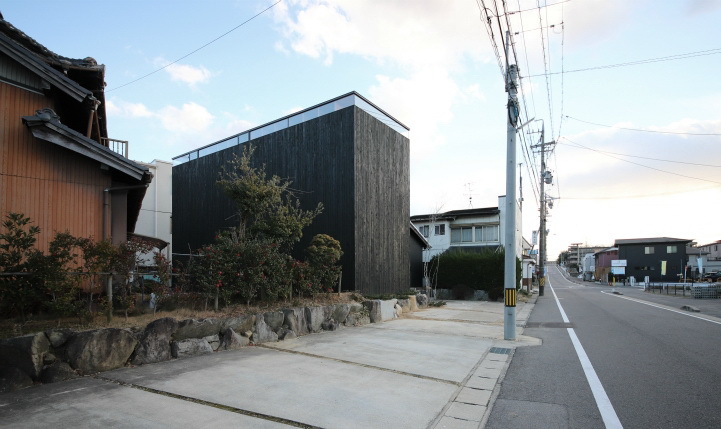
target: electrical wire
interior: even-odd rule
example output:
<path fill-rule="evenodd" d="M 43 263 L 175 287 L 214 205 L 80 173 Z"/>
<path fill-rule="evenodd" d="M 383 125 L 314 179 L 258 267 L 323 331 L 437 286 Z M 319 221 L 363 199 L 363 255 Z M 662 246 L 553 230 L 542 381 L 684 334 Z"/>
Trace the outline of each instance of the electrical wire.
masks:
<path fill-rule="evenodd" d="M 140 77 L 116 87 L 110 88 L 105 90 L 106 93 L 131 85 L 171 66 L 203 49 L 224 37 L 258 17 L 279 4 L 283 0 L 279 0 L 265 9 L 236 26 L 196 49 L 169 63 Z"/>
<path fill-rule="evenodd" d="M 716 181 L 692 176 L 685 175 L 678 173 L 676 173 L 635 162 L 613 155 L 596 150 L 572 141 L 566 137 L 562 137 L 566 140 L 574 144 L 585 148 L 609 157 L 625 162 L 645 168 L 664 173 L 681 177 L 702 181 L 716 184 L 721 186 L 721 182 Z"/>
<path fill-rule="evenodd" d="M 543 56 L 544 67 L 548 106 L 549 111 L 550 133 L 551 136 L 555 135 L 554 130 L 553 121 L 552 94 L 551 90 L 550 71 L 551 66 L 550 63 L 550 43 L 549 46 L 548 58 L 547 60 L 546 43 L 543 30 L 543 20 L 541 10 L 540 0 L 537 0 L 537 4 L 540 27 L 541 41 Z"/>
<path fill-rule="evenodd" d="M 584 123 L 588 124 L 593 125 L 622 130 L 642 132 L 663 134 L 680 135 L 703 136 L 721 136 L 721 133 L 700 133 L 680 132 L 662 131 L 642 129 L 624 127 L 620 127 L 609 125 L 601 124 L 583 120 L 573 117 L 567 115 L 564 117 L 571 119 Z"/>
<path fill-rule="evenodd" d="M 570 144 L 559 142 L 559 144 L 571 147 L 582 149 L 591 150 L 596 152 L 615 155 L 648 160 L 671 163 L 704 167 L 717 168 L 721 168 L 721 165 L 710 164 L 696 163 L 673 160 L 664 159 L 633 155 L 601 150 L 597 149 L 594 149 L 574 143 L 575 144 Z M 564 139 L 570 141 L 565 136 Z"/>
<path fill-rule="evenodd" d="M 589 71 L 628 66 L 638 65 L 659 62 L 671 61 L 697 57 L 702 56 L 721 54 L 721 48 L 715 48 L 706 50 L 668 56 L 652 58 L 621 63 L 589 67 L 585 68 L 564 71 L 564 73 L 572 73 Z M 531 76 L 529 77 L 538 77 L 546 75 L 544 73 Z M 550 73 L 546 72 L 551 75 L 559 74 L 562 72 L 554 72 Z"/>

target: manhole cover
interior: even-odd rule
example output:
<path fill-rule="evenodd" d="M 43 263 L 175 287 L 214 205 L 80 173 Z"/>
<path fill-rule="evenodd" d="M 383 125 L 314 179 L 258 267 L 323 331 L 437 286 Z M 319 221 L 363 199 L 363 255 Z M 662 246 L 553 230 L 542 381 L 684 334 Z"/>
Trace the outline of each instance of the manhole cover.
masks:
<path fill-rule="evenodd" d="M 491 353 L 498 354 L 510 354 L 512 349 L 510 348 L 506 348 L 492 347 L 489 352 Z"/>

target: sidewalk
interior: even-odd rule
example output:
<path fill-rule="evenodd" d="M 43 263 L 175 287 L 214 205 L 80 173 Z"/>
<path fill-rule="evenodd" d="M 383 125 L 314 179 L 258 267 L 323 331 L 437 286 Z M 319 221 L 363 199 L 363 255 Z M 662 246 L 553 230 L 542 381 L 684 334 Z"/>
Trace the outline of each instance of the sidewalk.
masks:
<path fill-rule="evenodd" d="M 66 382 L 39 386 L 0 395 L 0 424 L 4 427 L 179 427 L 222 427 L 273 428 L 296 427 L 353 428 L 481 428 L 515 348 L 540 343 L 537 339 L 523 336 L 523 327 L 535 304 L 518 302 L 517 311 L 517 341 L 503 340 L 503 303 L 449 301 L 445 307 L 423 309 L 403 319 L 304 336 L 294 340 L 113 371 Z"/>

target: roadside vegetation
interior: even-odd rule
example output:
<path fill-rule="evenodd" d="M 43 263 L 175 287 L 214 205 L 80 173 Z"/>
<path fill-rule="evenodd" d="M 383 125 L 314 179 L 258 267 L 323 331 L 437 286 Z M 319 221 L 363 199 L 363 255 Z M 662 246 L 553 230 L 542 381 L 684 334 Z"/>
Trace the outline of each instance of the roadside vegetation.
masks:
<path fill-rule="evenodd" d="M 184 262 L 173 265 L 159 252 L 154 253 L 155 270 L 139 274 L 140 255 L 152 251 L 148 245 L 132 241 L 116 245 L 106 240 L 76 237 L 67 232 L 56 232 L 47 252 L 42 252 L 36 248 L 39 229 L 30 218 L 20 213 L 7 213 L 0 229 L 0 317 L 16 331 L 36 320 L 63 320 L 86 325 L 96 323 L 99 315 L 106 315 L 105 325 L 112 323 L 112 316 L 120 312 L 127 323 L 130 316 L 138 316 L 147 311 L 151 294 L 153 299 L 152 311 L 237 312 L 242 308 L 298 305 L 312 301 L 337 300 L 328 293 L 333 291 L 341 274 L 339 262 L 343 253 L 339 241 L 322 233 L 313 237 L 301 260 L 291 256 L 291 251 L 303 236 L 303 230 L 323 211 L 322 203 L 310 210 L 302 209 L 289 181 L 266 174 L 264 166 L 257 168 L 250 164 L 253 149 L 249 146 L 220 173 L 218 184 L 235 204 L 238 222 L 235 227 L 218 232 L 213 242 L 201 248 Z M 353 299 L 346 294 L 343 299 Z"/>

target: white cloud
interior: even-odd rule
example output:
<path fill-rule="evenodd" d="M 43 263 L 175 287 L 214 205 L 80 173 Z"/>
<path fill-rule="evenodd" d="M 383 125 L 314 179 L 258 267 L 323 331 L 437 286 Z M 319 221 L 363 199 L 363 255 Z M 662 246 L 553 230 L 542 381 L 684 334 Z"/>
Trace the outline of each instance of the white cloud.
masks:
<path fill-rule="evenodd" d="M 478 57 L 483 48 L 478 36 L 480 31 L 477 8 L 473 3 L 437 1 L 412 2 L 396 0 L 378 2 L 362 2 L 351 0 L 291 0 L 274 9 L 276 21 L 280 24 L 293 51 L 315 58 L 322 58 L 326 64 L 332 63 L 334 54 L 354 54 L 373 59 L 379 62 L 390 62 L 414 68 L 442 65 L 449 68 L 457 67 L 460 59 L 467 55 Z"/>
<path fill-rule="evenodd" d="M 173 106 L 167 106 L 159 110 L 157 114 L 164 128 L 170 131 L 178 133 L 195 133 L 206 130 L 212 124 L 214 117 L 206 108 L 193 102 L 183 104 L 180 108 Z"/>
<path fill-rule="evenodd" d="M 197 67 L 185 64 L 175 63 L 167 65 L 170 62 L 161 57 L 155 59 L 154 63 L 161 68 L 165 66 L 164 71 L 168 73 L 172 81 L 181 82 L 193 87 L 198 84 L 203 83 L 207 83 L 213 75 L 206 67 L 202 66 Z"/>
<path fill-rule="evenodd" d="M 142 103 L 133 103 L 121 101 L 117 101 L 110 99 L 112 100 L 106 100 L 106 111 L 109 116 L 121 116 L 141 118 L 144 117 L 152 117 L 153 113 Z"/>
<path fill-rule="evenodd" d="M 392 78 L 381 75 L 377 76 L 377 84 L 370 88 L 370 97 L 377 104 L 393 114 L 396 119 L 405 124 L 411 129 L 411 148 L 412 156 L 425 156 L 435 148 L 445 143 L 445 139 L 439 131 L 440 126 L 449 122 L 453 117 L 452 108 L 455 100 L 460 96 L 461 92 L 454 81 L 442 70 L 425 70 L 413 74 L 407 78 Z"/>

